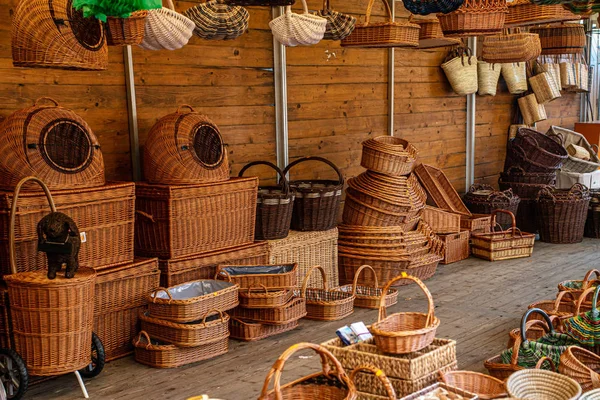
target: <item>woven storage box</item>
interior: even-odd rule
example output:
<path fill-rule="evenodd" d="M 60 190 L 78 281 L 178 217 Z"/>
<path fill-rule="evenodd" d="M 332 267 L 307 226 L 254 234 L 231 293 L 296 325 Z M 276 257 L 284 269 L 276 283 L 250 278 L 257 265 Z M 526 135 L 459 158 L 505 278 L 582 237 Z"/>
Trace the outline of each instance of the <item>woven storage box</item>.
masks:
<path fill-rule="evenodd" d="M 91 129 L 81 117 L 70 110 L 59 106 L 55 100 L 48 98 L 40 98 L 30 107 L 19 110 L 5 118 L 0 125 L 0 189 L 13 190 L 18 182 L 25 177 L 33 176 L 43 180 L 51 190 L 70 189 L 80 189 L 101 186 L 105 183 L 103 156 L 97 139 Z M 40 190 L 30 181 L 24 186 L 24 190 Z"/>
<path fill-rule="evenodd" d="M 280 325 L 269 325 L 245 321 L 237 318 L 231 318 L 229 327 L 230 331 L 230 338 L 243 341 L 257 341 L 286 332 L 296 329 L 298 326 L 298 320 L 290 322 L 291 323 Z"/>
<path fill-rule="evenodd" d="M 442 170 L 429 165 L 422 164 L 415 168 L 415 173 L 429 196 L 429 199 L 438 207 L 447 211 L 469 216 L 472 214 L 465 205 L 460 197 Z"/>
<path fill-rule="evenodd" d="M 345 346 L 338 337 L 321 344 L 334 355 L 347 370 L 352 370 L 362 365 L 377 365 L 388 377 L 414 381 L 435 373 L 441 369 L 456 362 L 456 342 L 448 339 L 435 339 L 432 344 L 418 352 L 402 355 L 389 355 L 382 352 L 375 346 L 373 339 L 357 344 Z"/>
<path fill-rule="evenodd" d="M 141 330 L 149 334 L 152 338 L 175 345 L 178 347 L 195 347 L 219 341 L 229 337 L 229 333 L 228 326 L 230 317 L 226 314 L 220 311 L 217 315 L 208 316 L 210 310 L 201 320 L 185 323 L 178 323 L 151 317 L 146 312 L 140 313 L 141 325 Z"/>
<path fill-rule="evenodd" d="M 81 265 L 98 269 L 133 261 L 134 212 L 135 200 L 133 183 L 110 183 L 101 187 L 76 190 L 62 190 L 52 192 L 57 209 L 71 217 L 76 223 L 81 233 L 85 233 L 86 242 L 82 243 L 79 255 L 79 261 Z M 17 266 L 19 272 L 46 269 L 47 263 L 45 255 L 37 251 L 37 224 L 49 211 L 44 193 L 35 193 L 21 192 L 17 208 L 15 229 Z M 0 191 L 0 273 L 9 275 L 9 219 L 13 193 Z"/>
<path fill-rule="evenodd" d="M 104 313 L 94 317 L 94 331 L 101 340 L 105 351 L 106 361 L 112 361 L 126 356 L 133 353 L 134 348 L 132 344 L 132 341 L 139 331 L 139 313 L 145 309 L 145 306 Z"/>
<path fill-rule="evenodd" d="M 426 206 L 421 217 L 423 221 L 428 224 L 434 233 L 439 234 L 447 234 L 460 232 L 461 226 L 461 215 L 455 213 L 442 210 L 441 208 Z"/>
<path fill-rule="evenodd" d="M 469 244 L 470 234 L 469 230 L 463 230 L 462 232 L 455 234 L 440 235 L 440 239 L 445 243 L 444 252 L 444 259 L 440 263 L 445 265 L 460 261 L 468 258 L 470 254 L 470 248 Z"/>
<path fill-rule="evenodd" d="M 508 4 L 508 15 L 506 16 L 505 27 L 523 26 L 565 21 L 573 21 L 580 20 L 581 17 L 563 8 L 562 4 L 557 4 L 537 5 L 529 2 L 529 0 L 515 0 Z"/>
<path fill-rule="evenodd" d="M 457 37 L 487 35 L 499 33 L 504 26 L 506 14 L 508 13 L 506 0 L 465 0 L 461 7 L 455 11 L 447 14 L 438 14 L 439 19 L 445 36 L 452 37 Z"/>
<path fill-rule="evenodd" d="M 253 242 L 258 182 L 257 178 L 233 178 L 227 181 L 218 183 L 181 186 L 151 185 L 144 183 L 136 183 L 136 229 L 135 242 L 136 254 L 143 256 L 165 258 L 176 258 L 246 244 Z"/>
<path fill-rule="evenodd" d="M 96 316 L 102 314 L 146 305 L 148 295 L 158 289 L 160 272 L 158 268 L 157 259 L 138 259 L 133 263 L 102 270 L 97 275 L 95 293 L 95 306 L 94 313 Z"/>
<path fill-rule="evenodd" d="M 152 128 L 148 133 L 148 138 L 144 146 L 144 175 L 146 180 L 151 183 L 173 185 L 194 184 L 224 181 L 229 178 L 229 168 L 227 155 L 219 129 L 209 118 L 196 112 L 189 106 L 180 106 L 176 112 L 162 117 Z M 183 108 L 190 108 L 185 112 Z"/>
<path fill-rule="evenodd" d="M 590 201 L 590 197 L 589 190 L 580 184 L 576 184 L 569 190 L 560 190 L 549 188 L 544 189 L 537 195 L 537 220 L 540 232 L 540 240 L 544 242 L 555 243 L 577 243 L 583 240 L 584 229 Z"/>
<path fill-rule="evenodd" d="M 584 136 L 577 132 L 556 126 L 552 126 L 546 134 L 551 137 L 555 137 L 559 139 L 564 148 L 572 144 L 582 147 L 589 153 L 590 159 L 589 161 L 584 160 L 574 157 L 571 154 L 565 161 L 562 167 L 562 170 L 580 173 L 586 173 L 593 172 L 600 168 L 600 159 L 597 154 L 597 153 Z"/>
<path fill-rule="evenodd" d="M 216 251 L 207 252 L 181 258 L 164 260 L 159 260 L 159 267 L 161 271 L 161 285 L 164 287 L 170 287 L 186 282 L 202 279 L 211 279 L 215 276 L 217 266 L 221 264 L 236 265 L 254 265 L 265 264 L 269 262 L 267 242 L 258 242 Z"/>
<path fill-rule="evenodd" d="M 140 363 L 155 368 L 174 368 L 204 360 L 210 359 L 224 354 L 228 352 L 228 337 L 202 346 L 183 348 L 155 340 L 149 338 L 145 332 L 142 332 L 134 339 L 133 344 L 135 348 L 135 360 Z"/>
<path fill-rule="evenodd" d="M 54 281 L 47 279 L 45 271 L 24 272 L 5 276 L 10 298 L 14 340 L 14 349 L 25 361 L 29 374 L 36 376 L 52 376 L 77 371 L 89 365 L 93 322 L 94 292 L 96 273 L 92 269 L 80 267 L 74 278 L 68 279 L 59 273 Z"/>
<path fill-rule="evenodd" d="M 295 231 L 291 231 L 288 237 L 284 239 L 267 241 L 268 251 L 268 262 L 271 264 L 294 263 L 298 263 L 297 276 L 298 287 L 300 287 L 302 280 L 312 266 L 319 265 L 325 270 L 328 281 L 331 287 L 337 287 L 339 283 L 338 264 L 338 229 L 335 228 L 327 231 L 303 232 Z M 322 281 L 320 274 L 313 274 L 309 281 L 309 287 L 321 287 Z"/>
<path fill-rule="evenodd" d="M 108 68 L 108 50 L 106 44 L 105 32 L 102 24 L 94 18 L 84 18 L 82 12 L 73 10 L 72 0 L 23 0 L 18 3 L 12 18 L 11 42 L 13 63 L 15 67 L 42 67 L 81 70 L 104 70 Z M 59 25 L 58 20 L 70 21 Z"/>

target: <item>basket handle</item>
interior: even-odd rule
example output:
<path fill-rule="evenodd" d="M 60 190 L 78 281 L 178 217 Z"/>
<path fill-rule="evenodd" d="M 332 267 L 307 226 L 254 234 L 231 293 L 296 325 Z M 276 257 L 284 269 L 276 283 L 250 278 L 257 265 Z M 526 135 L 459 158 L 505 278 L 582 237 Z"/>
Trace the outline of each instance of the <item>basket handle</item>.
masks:
<path fill-rule="evenodd" d="M 562 146 L 564 146 L 564 138 L 562 134 L 563 133 L 557 132 L 559 133 L 555 133 L 547 134 L 547 136 L 553 140 L 558 143 Z"/>
<path fill-rule="evenodd" d="M 522 167 L 518 166 L 511 166 L 507 169 L 506 173 L 509 174 L 511 174 L 513 170 L 515 170 L 521 174 L 523 174 L 522 175 L 526 173 L 524 169 Z"/>
<path fill-rule="evenodd" d="M 135 340 L 134 338 L 133 345 L 135 346 L 140 344 L 141 342 L 142 337 L 147 340 L 146 349 L 147 349 L 152 345 L 151 340 L 147 332 L 143 330 L 139 332 L 139 333 Z"/>
<path fill-rule="evenodd" d="M 487 200 L 490 201 L 490 202 L 493 207 L 497 202 L 504 201 L 508 201 L 509 205 L 512 197 L 513 196 L 509 197 L 509 195 L 505 192 L 494 192 L 488 196 Z M 509 193 L 512 194 L 512 191 Z"/>
<path fill-rule="evenodd" d="M 218 267 L 217 265 L 217 270 L 215 276 L 215 280 L 219 280 L 219 278 L 225 278 L 228 282 L 232 282 L 232 279 L 230 275 L 227 271 L 224 270 L 224 266 L 223 265 L 219 265 Z"/>
<path fill-rule="evenodd" d="M 569 197 L 578 195 L 581 198 L 585 194 L 589 192 L 588 188 L 584 185 L 579 183 L 575 183 L 571 188 L 569 191 Z"/>
<path fill-rule="evenodd" d="M 427 318 L 425 326 L 426 328 L 433 324 L 434 318 L 434 304 L 432 296 L 430 292 L 420 279 L 407 274 L 406 272 L 402 272 L 402 274 L 390 280 L 386 285 L 382 291 L 379 304 L 379 312 L 378 321 L 381 321 L 386 318 L 386 297 L 389 290 L 395 282 L 402 280 L 408 280 L 416 283 L 421 289 L 425 294 L 428 301 L 428 309 Z"/>
<path fill-rule="evenodd" d="M 589 287 L 582 292 L 577 301 L 577 304 L 575 312 L 575 317 L 581 313 L 580 309 L 583 304 L 583 302 L 587 299 L 590 294 L 595 293 L 592 302 L 592 313 L 596 316 L 600 315 L 600 313 L 597 308 L 596 304 L 598 299 L 597 294 L 598 287 Z"/>
<path fill-rule="evenodd" d="M 234 321 L 242 325 L 248 325 L 246 326 L 252 325 L 236 317 L 230 317 L 230 321 Z"/>
<path fill-rule="evenodd" d="M 590 269 L 586 274 L 583 279 L 583 287 L 584 289 L 588 288 L 591 283 L 590 281 L 593 274 L 594 275 L 595 274 L 597 279 L 600 279 L 600 271 L 596 269 Z"/>
<path fill-rule="evenodd" d="M 161 287 L 152 292 L 151 295 L 153 299 L 153 303 L 157 302 L 156 301 L 156 295 L 161 292 L 165 292 L 169 298 L 169 303 L 173 300 L 172 296 L 168 289 L 164 288 Z"/>
<path fill-rule="evenodd" d="M 44 97 L 46 96 L 42 97 L 41 97 L 35 100 L 34 105 L 34 106 L 38 106 L 39 103 L 43 101 L 48 101 L 54 104 L 54 106 L 58 107 L 59 105 L 59 103 L 57 101 L 50 97 Z"/>
<path fill-rule="evenodd" d="M 362 271 L 366 269 L 370 269 L 372 272 L 375 278 L 375 288 L 378 288 L 378 280 L 377 275 L 374 269 L 369 265 L 362 265 L 356 272 L 354 277 L 353 284 L 353 288 L 352 295 L 356 297 L 356 292 L 358 283 L 358 279 Z"/>
<path fill-rule="evenodd" d="M 243 177 L 244 172 L 250 168 L 257 165 L 265 165 L 269 167 L 274 170 L 278 175 L 279 181 L 286 196 L 289 194 L 289 183 L 281 169 L 272 163 L 267 161 L 255 161 L 245 165 L 239 172 L 238 177 Z"/>
<path fill-rule="evenodd" d="M 175 9 L 174 4 L 172 0 L 164 0 L 165 3 L 166 1 L 166 8 L 170 9 L 171 10 L 175 11 Z M 163 6 L 165 6 L 164 4 Z"/>
<path fill-rule="evenodd" d="M 544 329 L 545 332 L 548 333 L 550 328 L 548 326 L 546 322 L 542 320 L 530 320 L 526 322 L 525 329 L 525 334 L 532 328 L 538 326 Z M 549 316 L 549 318 L 553 321 L 554 321 L 556 317 L 554 316 Z"/>
<path fill-rule="evenodd" d="M 194 108 L 191 105 L 185 104 L 178 106 L 176 113 L 182 113 L 182 109 L 184 108 L 188 108 L 191 112 L 195 112 Z"/>
<path fill-rule="evenodd" d="M 528 319 L 531 314 L 538 314 L 542 316 L 546 323 L 548 327 L 548 333 L 554 333 L 554 327 L 550 318 L 546 312 L 538 308 L 532 308 L 527 310 L 527 311 L 523 316 L 521 321 L 520 332 L 520 338 L 522 343 L 526 343 L 528 340 L 526 337 L 526 324 Z M 513 356 L 514 358 L 514 351 Z"/>
<path fill-rule="evenodd" d="M 371 365 L 360 365 L 351 372 L 350 376 L 350 380 L 354 383 L 355 378 L 358 373 L 363 371 L 373 373 L 377 378 L 383 385 L 390 400 L 397 400 L 396 393 L 390 381 L 386 375 L 382 370 Z"/>
<path fill-rule="evenodd" d="M 551 186 L 546 186 L 539 191 L 536 197 L 536 201 L 539 201 L 541 197 L 546 196 L 551 198 L 553 200 L 551 201 L 556 201 L 556 199 L 552 192 L 552 188 L 553 189 Z"/>
<path fill-rule="evenodd" d="M 283 175 L 287 175 L 291 168 L 300 163 L 308 161 L 319 161 L 324 163 L 330 166 L 337 173 L 338 177 L 338 184 L 344 184 L 344 179 L 342 173 L 336 165 L 330 161 L 322 157 L 314 156 L 308 156 L 296 160 L 291 163 L 283 170 Z"/>
<path fill-rule="evenodd" d="M 276 400 L 283 400 L 283 395 L 281 391 L 281 377 L 285 364 L 296 352 L 301 350 L 310 349 L 316 352 L 320 356 L 323 375 L 329 378 L 333 374 L 339 381 L 348 385 L 348 389 L 352 392 L 355 391 L 354 386 L 347 376 L 340 362 L 326 349 L 320 345 L 309 343 L 300 343 L 292 346 L 285 351 L 275 362 L 271 368 L 266 378 L 260 395 L 259 400 L 264 400 L 272 398 L 269 394 L 269 388 L 271 380 L 273 380 L 273 392 Z M 330 366 L 334 367 L 333 372 Z"/>
<path fill-rule="evenodd" d="M 301 297 L 304 298 L 306 297 L 306 292 L 309 279 L 312 274 L 314 270 L 319 270 L 321 274 L 323 283 L 323 288 L 325 291 L 329 291 L 327 277 L 324 269 L 320 266 L 314 266 L 309 269 L 303 281 L 301 289 Z"/>
<path fill-rule="evenodd" d="M 542 369 L 543 364 L 547 362 L 550 364 L 551 371 L 556 372 L 556 366 L 553 360 L 550 358 L 546 356 L 540 358 L 536 364 L 535 369 Z"/>
<path fill-rule="evenodd" d="M 555 315 L 557 313 L 561 303 L 563 302 L 563 298 L 567 295 L 571 297 L 573 303 L 574 302 L 576 301 L 572 292 L 566 291 L 560 291 L 557 296 L 555 300 L 554 307 L 552 311 Z"/>
<path fill-rule="evenodd" d="M 258 289 L 262 288 L 266 294 L 268 293 L 268 289 L 265 285 L 261 284 L 259 285 L 252 285 L 247 288 L 247 292 L 250 294 L 253 288 L 258 288 Z"/>
<path fill-rule="evenodd" d="M 308 6 L 306 2 L 306 0 L 301 0 L 302 2 L 302 3 L 304 14 L 309 14 Z M 285 13 L 287 14 L 291 14 L 292 12 L 292 7 L 290 6 L 286 6 L 285 9 Z"/>
<path fill-rule="evenodd" d="M 376 0 L 370 0 L 366 11 L 365 17 L 365 26 L 367 26 L 370 24 L 370 20 L 373 6 L 374 6 L 374 1 Z M 392 16 L 392 12 L 387 0 L 382 0 L 385 6 L 389 19 L 389 21 L 393 22 Z"/>
<path fill-rule="evenodd" d="M 224 314 L 221 310 L 214 308 L 207 311 L 202 320 L 203 325 L 206 326 L 206 321 L 207 317 L 209 317 L 211 312 L 213 311 L 217 311 L 217 312 L 220 316 L 221 322 L 223 322 L 225 321 Z"/>
<path fill-rule="evenodd" d="M 494 189 L 491 185 L 478 183 L 476 184 L 472 184 L 469 189 L 469 193 L 473 193 L 477 191 L 484 190 L 490 190 L 494 191 Z"/>
<path fill-rule="evenodd" d="M 327 13 L 330 9 L 330 1 L 328 0 L 323 0 L 323 6 L 322 10 L 324 15 L 328 14 Z"/>
<path fill-rule="evenodd" d="M 154 218 L 151 214 L 144 212 L 140 210 L 135 210 L 136 215 L 139 215 L 149 220 L 153 223 L 155 223 L 156 222 Z"/>
<path fill-rule="evenodd" d="M 18 199 L 23 185 L 28 182 L 31 181 L 35 182 L 40 185 L 44 192 L 52 212 L 57 212 L 53 198 L 47 185 L 41 179 L 31 176 L 23 178 L 19 181 L 14 190 L 11 208 L 9 232 L 9 254 L 11 273 L 16 275 L 17 271 L 15 242 L 16 240 L 16 235 L 15 231 L 17 207 Z"/>
<path fill-rule="evenodd" d="M 593 151 L 597 154 L 598 154 L 600 147 L 599 148 L 598 144 L 591 144 L 591 147 Z"/>
<path fill-rule="evenodd" d="M 516 219 L 513 213 L 507 210 L 500 209 L 494 210 L 493 210 L 491 214 L 492 216 L 492 225 L 496 219 L 497 214 L 505 214 L 511 217 L 511 228 L 513 233 L 513 237 L 515 235 L 517 230 L 516 225 Z"/>

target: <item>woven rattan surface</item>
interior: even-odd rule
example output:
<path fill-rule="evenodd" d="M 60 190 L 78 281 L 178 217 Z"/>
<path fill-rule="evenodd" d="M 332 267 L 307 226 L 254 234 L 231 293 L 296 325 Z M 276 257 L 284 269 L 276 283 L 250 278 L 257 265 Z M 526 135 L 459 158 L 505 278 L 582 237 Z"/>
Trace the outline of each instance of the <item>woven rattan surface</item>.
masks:
<path fill-rule="evenodd" d="M 304 298 L 294 298 L 284 305 L 276 307 L 260 308 L 250 308 L 238 307 L 230 311 L 230 314 L 234 317 L 250 322 L 271 325 L 288 325 L 306 316 L 307 314 L 306 302 Z"/>
<path fill-rule="evenodd" d="M 308 272 L 303 281 L 302 287 L 297 294 L 306 301 L 306 306 L 307 314 L 305 318 L 326 321 L 332 321 L 342 319 L 353 313 L 354 295 L 334 288 L 330 288 L 327 279 L 325 271 L 319 266 L 313 266 Z M 308 287 L 309 280 L 314 271 L 318 271 L 321 275 L 322 279 L 322 288 L 312 287 Z"/>
<path fill-rule="evenodd" d="M 105 356 L 107 361 L 115 360 L 124 357 L 133 353 L 134 349 L 132 341 L 139 331 L 139 313 L 145 310 L 145 306 L 110 312 L 94 316 L 93 332 L 101 339 L 105 352 Z"/>
<path fill-rule="evenodd" d="M 257 341 L 286 332 L 296 329 L 298 326 L 298 321 L 293 321 L 287 324 L 279 325 L 269 325 L 245 321 L 237 318 L 231 318 L 229 327 L 230 331 L 230 338 L 243 341 Z"/>
<path fill-rule="evenodd" d="M 145 30 L 145 25 L 148 12 L 149 11 L 143 10 L 132 12 L 129 17 L 124 18 L 108 16 L 105 26 L 107 37 L 107 43 L 111 46 L 118 46 L 137 45 L 141 44 L 144 38 Z"/>

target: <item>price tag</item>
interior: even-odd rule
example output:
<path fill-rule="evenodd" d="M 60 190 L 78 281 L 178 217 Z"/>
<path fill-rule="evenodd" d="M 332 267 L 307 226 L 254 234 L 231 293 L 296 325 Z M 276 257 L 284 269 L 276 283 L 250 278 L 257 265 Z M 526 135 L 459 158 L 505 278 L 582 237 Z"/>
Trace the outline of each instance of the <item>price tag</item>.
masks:
<path fill-rule="evenodd" d="M 81 243 L 86 243 L 87 241 L 87 237 L 86 232 L 80 232 L 80 237 Z"/>

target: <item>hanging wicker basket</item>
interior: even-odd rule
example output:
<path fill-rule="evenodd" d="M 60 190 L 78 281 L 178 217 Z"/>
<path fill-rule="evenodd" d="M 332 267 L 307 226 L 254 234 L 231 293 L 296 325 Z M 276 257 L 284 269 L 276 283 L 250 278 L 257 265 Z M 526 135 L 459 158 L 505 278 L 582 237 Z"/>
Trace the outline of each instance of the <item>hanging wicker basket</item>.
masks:
<path fill-rule="evenodd" d="M 147 50 L 176 50 L 186 45 L 193 34 L 194 29 L 196 25 L 192 20 L 177 12 L 175 10 L 172 0 L 166 0 L 166 6 L 159 9 L 150 10 L 145 23 L 145 31 L 143 41 L 139 46 Z"/>
<path fill-rule="evenodd" d="M 303 14 L 292 13 L 291 6 L 287 6 L 283 14 L 269 22 L 270 27 L 274 37 L 282 44 L 286 46 L 292 47 L 300 45 L 313 45 L 319 43 L 324 37 L 326 31 L 328 20 L 319 16 L 311 14 L 309 12 L 306 0 L 301 0 L 303 7 Z"/>
<path fill-rule="evenodd" d="M 497 92 L 497 88 L 501 72 L 501 65 L 491 64 L 484 61 L 478 61 L 478 95 L 483 96 L 495 96 Z"/>
<path fill-rule="evenodd" d="M 483 41 L 482 48 L 482 60 L 491 63 L 505 63 L 526 62 L 535 59 L 540 56 L 542 50 L 539 35 L 535 33 L 523 33 L 517 28 L 515 33 L 510 33 L 506 29 L 502 34 L 498 35 L 486 36 Z"/>
<path fill-rule="evenodd" d="M 21 0 L 17 6 L 12 17 L 11 41 L 13 64 L 17 67 L 42 67 L 81 70 L 106 70 L 108 66 L 108 52 L 104 27 L 99 21 L 89 18 L 84 18 L 81 11 L 76 11 L 72 6 L 72 0 Z"/>
<path fill-rule="evenodd" d="M 530 28 L 530 32 L 539 34 L 542 50 L 542 54 L 581 54 L 586 44 L 586 38 L 584 26 L 580 24 L 562 24 L 564 25 L 543 26 Z"/>
<path fill-rule="evenodd" d="M 144 38 L 146 19 L 149 11 L 143 10 L 134 12 L 127 18 L 111 17 L 112 16 L 107 17 L 106 27 L 107 35 L 107 41 L 109 46 L 118 46 L 137 45 L 141 44 Z"/>
<path fill-rule="evenodd" d="M 532 3 L 528 0 L 514 0 L 508 4 L 508 13 L 506 17 L 505 26 L 510 27 L 523 26 L 565 21 L 576 21 L 581 19 L 581 17 L 567 10 L 560 4 L 537 5 Z"/>
<path fill-rule="evenodd" d="M 323 0 L 323 6 L 322 10 L 317 11 L 316 15 L 327 20 L 326 30 L 323 39 L 326 40 L 332 40 L 336 41 L 345 39 L 349 35 L 351 34 L 355 27 L 357 21 L 355 17 L 351 15 L 342 13 L 331 9 L 329 0 Z"/>
<path fill-rule="evenodd" d="M 11 191 L 22 178 L 33 175 L 44 181 L 51 190 L 68 189 L 78 189 L 105 185 L 103 156 L 97 140 L 87 123 L 79 116 L 72 111 L 59 106 L 55 100 L 47 98 L 40 98 L 30 107 L 17 111 L 5 119 L 0 126 L 0 188 Z M 29 183 L 25 186 L 26 190 L 39 189 Z M 52 104 L 42 105 L 43 100 Z"/>
<path fill-rule="evenodd" d="M 509 92 L 514 95 L 519 94 L 526 92 L 528 88 L 527 84 L 526 67 L 526 63 L 506 63 L 502 65 L 501 70 L 502 76 L 506 82 L 508 87 Z"/>
<path fill-rule="evenodd" d="M 471 50 L 467 48 L 458 48 L 448 54 L 445 61 L 441 66 L 454 92 L 461 96 L 476 93 L 478 89 L 478 78 L 477 74 L 478 70 L 478 62 L 476 57 L 472 55 Z"/>
<path fill-rule="evenodd" d="M 143 162 L 145 179 L 151 183 L 170 185 L 179 185 L 218 182 L 229 179 L 229 168 L 227 154 L 219 129 L 209 118 L 194 111 L 191 106 L 185 105 L 179 107 L 176 112 L 165 116 L 156 123 L 149 132 L 144 148 L 144 155 Z M 189 107 L 189 111 L 182 110 Z"/>
<path fill-rule="evenodd" d="M 195 23 L 194 35 L 206 40 L 233 40 L 244 34 L 248 29 L 250 16 L 247 10 L 240 6 L 233 6 L 227 3 L 223 0 L 209 0 L 204 3 L 199 4 L 186 10 L 183 14 Z"/>
<path fill-rule="evenodd" d="M 554 79 L 552 75 L 548 72 L 542 72 L 529 78 L 529 83 L 535 95 L 536 99 L 539 104 L 546 104 L 557 99 L 561 97 L 560 88 Z"/>
<path fill-rule="evenodd" d="M 462 6 L 455 11 L 447 14 L 438 14 L 439 19 L 445 36 L 450 37 L 460 37 L 484 35 L 493 35 L 501 32 L 504 27 L 505 18 L 508 11 L 506 0 L 465 0 Z"/>
<path fill-rule="evenodd" d="M 533 126 L 537 122 L 543 121 L 547 119 L 547 116 L 545 108 L 543 104 L 539 104 L 535 95 L 532 93 L 519 98 L 518 101 L 519 106 L 523 119 L 524 123 L 529 126 Z"/>
<path fill-rule="evenodd" d="M 460 39 L 456 38 L 448 38 L 444 37 L 438 17 L 430 18 L 415 18 L 411 15 L 409 22 L 416 24 L 420 26 L 419 39 L 419 49 L 425 49 L 442 47 L 459 45 L 462 43 Z M 412 0 L 408 0 L 406 1 L 417 2 Z M 435 3 L 441 3 L 440 1 Z"/>

